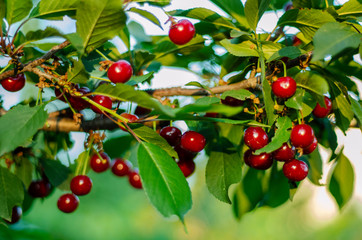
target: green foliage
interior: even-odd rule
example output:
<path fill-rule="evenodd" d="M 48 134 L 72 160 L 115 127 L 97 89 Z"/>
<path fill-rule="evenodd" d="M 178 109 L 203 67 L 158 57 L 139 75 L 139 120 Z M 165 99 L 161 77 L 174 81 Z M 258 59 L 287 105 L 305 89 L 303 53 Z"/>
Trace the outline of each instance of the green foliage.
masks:
<path fill-rule="evenodd" d="M 5 0 L 6 4 L 6 19 L 9 25 L 20 21 L 25 18 L 28 14 L 33 5 L 31 0 Z"/>
<path fill-rule="evenodd" d="M 271 1 L 269 0 L 247 0 L 245 6 L 245 16 L 251 28 L 255 31 L 256 31 L 258 23 L 260 19 L 264 13 L 267 9 Z"/>
<path fill-rule="evenodd" d="M 69 0 L 65 1 L 61 0 L 41 0 L 38 4 L 32 11 L 30 14 L 30 17 L 36 18 L 47 19 L 56 20 L 63 19 L 61 18 L 65 15 L 71 16 L 69 17 L 74 17 L 79 1 L 77 0 Z"/>

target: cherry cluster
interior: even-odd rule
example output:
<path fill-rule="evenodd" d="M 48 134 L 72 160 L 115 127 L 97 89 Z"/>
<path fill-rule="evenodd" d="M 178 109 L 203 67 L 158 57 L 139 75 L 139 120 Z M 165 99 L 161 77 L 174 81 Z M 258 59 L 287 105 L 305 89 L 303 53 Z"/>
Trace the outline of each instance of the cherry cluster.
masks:
<path fill-rule="evenodd" d="M 195 165 L 194 158 L 196 157 L 197 153 L 203 150 L 206 144 L 206 140 L 204 136 L 198 132 L 192 131 L 187 131 L 183 134 L 179 129 L 173 126 L 166 126 L 160 130 L 160 134 L 174 149 L 178 155 L 178 159 L 177 163 L 185 177 L 189 177 L 195 170 Z"/>

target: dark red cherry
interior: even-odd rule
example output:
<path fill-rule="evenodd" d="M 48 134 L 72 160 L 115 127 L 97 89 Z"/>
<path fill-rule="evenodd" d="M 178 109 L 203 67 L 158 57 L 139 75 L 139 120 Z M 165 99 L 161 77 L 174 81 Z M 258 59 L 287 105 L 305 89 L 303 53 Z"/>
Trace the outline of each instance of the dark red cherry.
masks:
<path fill-rule="evenodd" d="M 58 209 L 65 213 L 70 213 L 76 210 L 79 204 L 79 200 L 77 196 L 73 194 L 69 193 L 63 195 L 59 198 L 57 203 Z"/>
<path fill-rule="evenodd" d="M 216 118 L 220 115 L 218 113 L 210 112 L 207 113 L 203 116 L 207 117 Z"/>
<path fill-rule="evenodd" d="M 257 169 L 261 170 L 265 170 L 271 167 L 273 163 L 273 159 L 271 155 L 272 154 L 264 153 L 263 153 L 259 155 L 254 155 L 253 153 L 247 152 L 244 155 L 244 162 L 251 167 Z"/>
<path fill-rule="evenodd" d="M 99 158 L 98 154 L 94 154 L 91 158 L 90 161 L 90 165 L 93 171 L 98 172 L 98 173 L 106 171 L 110 166 L 110 160 L 108 155 L 104 152 L 102 153 L 100 153 L 100 155 L 102 158 L 103 159 Z"/>
<path fill-rule="evenodd" d="M 10 77 L 2 80 L 1 83 L 2 87 L 6 90 L 10 92 L 16 92 L 22 89 L 25 85 L 25 77 L 23 73 L 21 73 L 14 77 Z"/>
<path fill-rule="evenodd" d="M 119 60 L 111 65 L 108 70 L 107 73 L 108 78 L 114 83 L 124 83 L 128 81 L 132 77 L 133 71 L 131 64 L 128 61 L 124 60 Z"/>
<path fill-rule="evenodd" d="M 33 197 L 34 198 L 43 198 L 49 195 L 51 191 L 51 185 L 48 181 L 43 179 L 44 180 L 40 180 L 32 181 L 30 185 L 29 186 L 28 191 L 29 195 Z"/>
<path fill-rule="evenodd" d="M 243 101 L 230 96 L 226 96 L 228 97 L 225 97 L 225 99 L 222 99 L 221 102 L 222 104 L 230 106 L 234 106 L 234 107 L 243 105 Z"/>
<path fill-rule="evenodd" d="M 305 148 L 303 148 L 303 154 L 309 154 L 313 152 L 317 147 L 318 143 L 317 139 L 314 135 L 314 137 L 313 141 L 311 145 Z"/>
<path fill-rule="evenodd" d="M 190 176 L 195 170 L 195 165 L 194 161 L 178 161 L 177 164 L 182 172 L 186 178 Z"/>
<path fill-rule="evenodd" d="M 136 108 L 134 114 L 138 116 L 139 117 L 143 117 L 147 116 L 150 112 L 151 114 L 151 109 L 145 108 L 140 106 L 136 106 L 138 107 Z"/>
<path fill-rule="evenodd" d="M 112 99 L 110 97 L 101 95 L 97 95 L 93 96 L 92 100 L 97 103 L 106 108 L 111 109 L 112 107 Z M 102 110 L 97 107 L 93 105 L 91 105 L 91 109 L 96 113 L 103 114 Z"/>
<path fill-rule="evenodd" d="M 140 176 L 137 169 L 136 169 L 133 171 L 129 172 L 128 176 L 129 178 L 129 182 L 131 185 L 132 186 L 137 189 L 142 189 L 142 184 Z"/>
<path fill-rule="evenodd" d="M 194 161 L 192 160 L 196 157 L 197 153 L 198 152 L 193 152 L 186 150 L 179 145 L 176 145 L 174 148 L 175 151 L 177 152 L 179 160 L 182 161 Z"/>
<path fill-rule="evenodd" d="M 289 180 L 294 181 L 300 181 L 307 177 L 309 169 L 308 170 L 308 166 L 305 162 L 295 159 L 292 160 L 284 163 L 283 168 L 283 172 L 284 174 Z"/>
<path fill-rule="evenodd" d="M 195 33 L 195 29 L 194 25 L 188 20 L 184 19 L 172 24 L 169 31 L 169 37 L 171 41 L 175 44 L 179 45 L 183 45 L 189 42 L 194 37 Z"/>
<path fill-rule="evenodd" d="M 88 176 L 84 175 L 79 175 L 77 176 L 76 176 L 72 179 L 70 184 L 70 188 L 73 193 L 74 194 L 80 196 L 88 194 L 91 190 L 92 186 L 92 182 L 90 178 Z"/>
<path fill-rule="evenodd" d="M 113 164 L 111 169 L 113 173 L 114 174 L 118 176 L 125 176 L 129 174 L 131 167 L 131 163 L 129 161 L 118 158 L 113 161 Z"/>
<path fill-rule="evenodd" d="M 297 46 L 296 47 L 302 44 L 302 42 L 298 37 L 294 35 L 292 38 L 293 42 L 293 46 Z"/>
<path fill-rule="evenodd" d="M 250 162 L 250 158 L 253 152 L 251 149 L 247 149 L 249 150 L 245 151 L 243 159 L 245 164 L 250 167 L 251 167 Z"/>
<path fill-rule="evenodd" d="M 13 224 L 17 223 L 20 219 L 22 215 L 22 208 L 18 206 L 14 206 L 12 209 L 11 221 L 9 221 L 5 220 L 5 222 L 9 224 Z"/>
<path fill-rule="evenodd" d="M 90 105 L 87 101 L 83 100 L 81 97 L 71 96 L 69 97 L 67 96 L 70 103 L 75 110 L 79 111 L 89 107 Z M 85 87 L 78 88 L 80 87 L 76 86 L 78 93 L 79 91 L 82 95 L 90 93 L 90 92 L 89 88 Z"/>
<path fill-rule="evenodd" d="M 323 118 L 327 116 L 328 116 L 332 109 L 332 103 L 331 99 L 325 96 L 324 97 L 325 107 L 321 107 L 321 106 L 318 102 L 317 104 L 313 111 L 314 116 L 318 117 L 319 118 Z"/>
<path fill-rule="evenodd" d="M 127 113 L 123 112 L 125 113 L 122 113 L 119 115 L 127 119 L 128 119 L 128 123 L 130 123 L 134 122 L 138 120 L 138 117 L 135 115 Z M 121 127 L 120 125 L 120 128 L 124 131 L 128 131 L 125 127 Z"/>
<path fill-rule="evenodd" d="M 283 143 L 283 144 L 279 149 L 275 150 L 272 154 L 273 158 L 278 161 L 288 161 L 293 159 L 295 155 L 296 151 L 294 146 L 292 146 L 290 147 L 287 143 Z"/>
<path fill-rule="evenodd" d="M 302 148 L 306 148 L 310 146 L 313 143 L 314 139 L 314 133 L 313 128 L 306 124 L 300 124 L 295 126 L 294 126 L 291 132 L 291 142 L 293 146 Z"/>
<path fill-rule="evenodd" d="M 286 76 L 288 77 L 281 77 L 272 83 L 272 90 L 275 96 L 279 97 L 284 99 L 289 98 L 295 94 L 297 86 L 295 81 L 293 78 Z"/>
<path fill-rule="evenodd" d="M 253 150 L 256 150 L 262 148 L 267 145 L 269 140 L 267 135 L 265 131 L 260 127 L 250 127 L 248 128 L 247 128 L 244 134 L 244 143 L 248 146 Z"/>
<path fill-rule="evenodd" d="M 172 146 L 176 146 L 180 141 L 182 135 L 181 131 L 177 128 L 176 127 L 166 126 L 167 127 L 163 127 L 160 131 L 160 136 L 161 136 Z"/>
<path fill-rule="evenodd" d="M 293 9 L 293 3 L 292 2 L 288 2 L 286 3 L 285 3 L 283 7 L 284 11 L 289 11 L 287 10 Z"/>
<path fill-rule="evenodd" d="M 181 138 L 180 144 L 183 149 L 193 152 L 199 152 L 204 149 L 205 145 L 206 145 L 206 141 L 205 137 L 201 134 L 197 132 L 193 131 L 188 131 L 184 133 Z"/>

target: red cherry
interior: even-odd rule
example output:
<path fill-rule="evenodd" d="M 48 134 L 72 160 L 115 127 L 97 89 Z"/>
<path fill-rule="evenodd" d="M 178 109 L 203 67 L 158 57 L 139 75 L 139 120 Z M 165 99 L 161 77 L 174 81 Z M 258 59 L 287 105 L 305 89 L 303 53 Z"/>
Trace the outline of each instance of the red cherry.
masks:
<path fill-rule="evenodd" d="M 1 83 L 2 87 L 6 90 L 10 92 L 16 92 L 22 89 L 25 85 L 25 78 L 24 74 L 21 73 L 14 77 L 10 77 L 2 80 Z"/>
<path fill-rule="evenodd" d="M 106 108 L 111 109 L 112 107 L 112 99 L 110 97 L 101 95 L 97 95 L 93 96 L 92 100 L 97 103 Z M 96 113 L 103 114 L 103 111 L 97 107 L 93 105 L 91 105 L 91 109 Z"/>
<path fill-rule="evenodd" d="M 77 196 L 73 194 L 69 193 L 63 195 L 59 198 L 57 203 L 58 209 L 65 213 L 70 213 L 76 210 L 79 204 L 79 200 Z"/>
<path fill-rule="evenodd" d="M 205 137 L 201 134 L 197 132 L 193 131 L 188 131 L 184 133 L 181 138 L 180 144 L 183 149 L 193 152 L 199 152 L 204 149 L 205 145 L 206 145 L 206 141 Z"/>
<path fill-rule="evenodd" d="M 313 142 L 314 138 L 314 133 L 313 128 L 306 124 L 300 124 L 295 126 L 294 126 L 291 132 L 291 142 L 293 146 L 297 147 L 306 148 L 310 146 Z"/>
<path fill-rule="evenodd" d="M 160 136 L 161 136 L 172 146 L 176 146 L 179 142 L 181 138 L 182 134 L 180 130 L 178 128 L 169 126 L 165 126 L 167 127 L 163 127 L 160 131 Z"/>
<path fill-rule="evenodd" d="M 303 148 L 303 154 L 309 154 L 313 152 L 317 147 L 318 143 L 317 139 L 314 135 L 314 137 L 313 141 L 311 145 L 305 148 Z"/>
<path fill-rule="evenodd" d="M 69 97 L 67 96 L 68 99 L 73 108 L 78 111 L 82 110 L 89 107 L 90 104 L 86 101 L 81 98 L 82 97 L 71 96 Z M 82 95 L 90 93 L 90 92 L 89 88 L 85 87 L 79 88 L 77 85 L 76 87 L 78 92 L 82 93 Z"/>
<path fill-rule="evenodd" d="M 177 163 L 177 164 L 182 172 L 186 178 L 190 176 L 195 170 L 195 165 L 194 161 L 180 161 L 178 162 Z"/>
<path fill-rule="evenodd" d="M 12 209 L 11 221 L 9 221 L 5 220 L 5 222 L 9 224 L 13 224 L 17 223 L 20 219 L 22 215 L 22 208 L 18 206 L 14 206 Z"/>
<path fill-rule="evenodd" d="M 249 166 L 253 168 L 261 170 L 265 170 L 271 167 L 273 163 L 273 160 L 271 154 L 265 153 L 263 153 L 259 155 L 255 155 L 251 152 L 249 152 L 247 151 L 244 155 L 244 162 Z"/>
<path fill-rule="evenodd" d="M 44 180 L 40 180 L 32 181 L 30 185 L 29 186 L 28 191 L 29 195 L 33 197 L 34 198 L 43 198 L 49 195 L 51 191 L 51 184 L 47 181 L 43 179 Z"/>
<path fill-rule="evenodd" d="M 74 194 L 80 196 L 88 194 L 91 190 L 92 186 L 92 182 L 90 178 L 88 176 L 84 175 L 79 175 L 77 176 L 76 176 L 72 179 L 70 184 L 70 188 L 73 193 Z"/>
<path fill-rule="evenodd" d="M 269 140 L 267 135 L 265 131 L 260 127 L 250 127 L 246 129 L 244 136 L 244 143 L 252 149 L 252 150 L 256 150 L 261 148 L 267 145 Z"/>
<path fill-rule="evenodd" d="M 90 165 L 93 171 L 98 172 L 98 173 L 106 171 L 110 166 L 110 160 L 108 156 L 105 152 L 101 153 L 100 152 L 100 156 L 103 158 L 101 160 L 98 155 L 99 154 L 95 154 L 91 157 L 90 161 Z"/>
<path fill-rule="evenodd" d="M 295 81 L 293 78 L 289 77 L 281 77 L 272 83 L 272 90 L 275 96 L 286 99 L 287 98 L 289 98 L 295 94 L 297 86 Z"/>
<path fill-rule="evenodd" d="M 207 117 L 216 118 L 218 117 L 218 113 L 210 112 L 207 113 L 203 116 Z"/>
<path fill-rule="evenodd" d="M 126 83 L 131 77 L 133 73 L 133 70 L 131 65 L 128 61 L 124 60 L 119 60 L 111 65 L 108 70 L 107 73 L 108 78 L 114 83 Z"/>
<path fill-rule="evenodd" d="M 174 148 L 174 149 L 177 153 L 178 155 L 179 161 L 194 161 L 192 160 L 196 157 L 197 153 L 198 152 L 193 152 L 186 150 L 179 145 L 176 145 Z"/>
<path fill-rule="evenodd" d="M 297 47 L 298 46 L 302 44 L 302 42 L 298 37 L 294 35 L 292 38 L 293 42 L 293 44 L 292 45 Z"/>
<path fill-rule="evenodd" d="M 131 171 L 128 175 L 129 179 L 129 183 L 132 184 L 130 185 L 137 189 L 142 189 L 142 184 L 140 176 L 137 169 L 133 170 L 135 171 Z"/>
<path fill-rule="evenodd" d="M 171 25 L 169 32 L 169 37 L 171 41 L 175 44 L 179 45 L 183 45 L 189 42 L 194 37 L 195 33 L 195 28 L 194 26 L 189 20 L 183 19 L 174 24 Z"/>
<path fill-rule="evenodd" d="M 136 106 L 138 107 L 136 108 L 134 114 L 138 116 L 139 117 L 143 117 L 148 115 L 151 111 L 151 109 L 145 108 L 140 106 Z"/>
<path fill-rule="evenodd" d="M 293 9 L 293 3 L 291 2 L 287 2 L 283 7 L 284 11 L 289 11 L 287 10 Z"/>
<path fill-rule="evenodd" d="M 112 166 L 112 169 L 111 169 L 113 173 L 114 174 L 118 176 L 124 176 L 128 175 L 130 171 L 131 165 L 129 161 L 118 158 L 119 159 L 115 159 Z"/>
<path fill-rule="evenodd" d="M 243 105 L 243 101 L 230 96 L 226 96 L 228 97 L 225 97 L 225 99 L 222 99 L 221 102 L 222 104 L 230 106 L 234 106 L 234 107 Z"/>
<path fill-rule="evenodd" d="M 308 170 L 308 166 L 305 162 L 295 159 L 292 160 L 284 163 L 283 168 L 283 172 L 284 174 L 289 180 L 294 181 L 300 181 L 307 177 L 309 169 Z"/>
<path fill-rule="evenodd" d="M 130 123 L 134 122 L 138 120 L 138 117 L 135 115 L 127 113 L 123 112 L 125 113 L 122 113 L 119 115 L 127 119 L 128 119 L 128 123 Z M 121 126 L 120 127 L 122 130 L 127 132 L 129 130 L 126 130 L 126 128 Z"/>
<path fill-rule="evenodd" d="M 327 116 L 328 116 L 332 109 L 332 103 L 331 99 L 325 96 L 324 97 L 325 106 L 327 107 L 321 107 L 319 103 L 317 103 L 317 104 L 313 111 L 314 116 L 318 117 L 319 118 L 323 118 Z"/>
<path fill-rule="evenodd" d="M 288 147 L 290 146 L 286 143 L 283 143 L 283 144 L 279 149 L 275 150 L 272 154 L 274 159 L 278 161 L 288 161 L 293 159 L 295 155 L 296 151 L 294 146 Z"/>

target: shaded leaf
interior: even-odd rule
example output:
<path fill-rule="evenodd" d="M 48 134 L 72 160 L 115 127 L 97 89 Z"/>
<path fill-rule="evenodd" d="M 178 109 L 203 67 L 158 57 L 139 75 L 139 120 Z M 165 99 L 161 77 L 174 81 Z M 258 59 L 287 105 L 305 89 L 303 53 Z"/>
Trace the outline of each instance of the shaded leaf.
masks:
<path fill-rule="evenodd" d="M 32 0 L 6 0 L 6 19 L 9 25 L 13 25 L 12 24 L 22 20 L 23 19 L 27 16 L 30 11 L 31 8 L 33 7 Z"/>
<path fill-rule="evenodd" d="M 17 162 L 15 170 L 15 174 L 23 183 L 25 187 L 27 190 L 32 180 L 33 166 L 29 159 L 24 157 L 21 157 Z"/>
<path fill-rule="evenodd" d="M 246 18 L 244 11 L 244 7 L 241 1 L 239 0 L 211 0 L 211 2 L 212 2 L 222 9 L 224 11 L 234 18 L 240 25 L 247 29 L 249 28 L 249 25 Z"/>
<path fill-rule="evenodd" d="M 47 19 L 52 20 L 59 20 L 63 19 L 63 15 L 67 15 L 74 18 L 76 10 L 79 0 L 65 0 L 67 1 L 61 0 L 41 0 L 38 4 L 32 11 L 30 14 L 30 17 L 37 18 Z"/>
<path fill-rule="evenodd" d="M 85 84 L 88 80 L 90 76 L 88 72 L 86 70 L 82 62 L 80 61 L 73 61 L 73 67 L 69 70 L 68 71 L 68 80 L 69 82 Z"/>
<path fill-rule="evenodd" d="M 337 10 L 337 12 L 339 15 L 340 16 L 346 16 L 350 15 L 357 16 L 361 16 L 362 14 L 362 4 L 360 0 L 350 0 L 346 2 L 341 8 Z"/>
<path fill-rule="evenodd" d="M 296 93 L 290 98 L 285 102 L 285 106 L 289 107 L 294 109 L 301 110 L 304 117 L 305 117 L 312 113 L 313 110 L 316 105 L 316 103 L 311 94 L 306 91 L 303 89 L 297 89 Z"/>
<path fill-rule="evenodd" d="M 320 180 L 322 179 L 323 171 L 323 162 L 319 152 L 318 147 L 313 151 L 313 152 L 308 155 L 309 170 L 308 175 L 309 180 L 314 184 L 318 186 L 321 186 Z"/>
<path fill-rule="evenodd" d="M 251 28 L 255 31 L 256 31 L 257 25 L 262 16 L 269 6 L 271 0 L 247 0 L 245 4 L 245 16 Z"/>
<path fill-rule="evenodd" d="M 140 15 L 141 16 L 145 18 L 156 25 L 162 29 L 163 29 L 162 26 L 159 21 L 157 17 L 150 12 L 145 10 L 133 7 L 133 8 L 128 9 L 128 11 L 133 12 Z"/>
<path fill-rule="evenodd" d="M 46 38 L 55 37 L 62 37 L 63 35 L 59 30 L 52 27 L 47 27 L 43 30 L 29 31 L 25 36 L 26 41 L 35 41 L 42 40 Z"/>
<path fill-rule="evenodd" d="M 110 158 L 121 158 L 126 156 L 124 155 L 128 152 L 132 145 L 136 144 L 136 142 L 135 138 L 131 135 L 127 135 L 119 137 L 115 138 L 112 138 L 104 142 L 103 145 L 104 151 L 108 154 Z M 118 147 L 121 146 L 123 147 Z"/>
<path fill-rule="evenodd" d="M 56 187 L 63 183 L 68 177 L 70 173 L 70 170 L 59 161 L 58 160 L 40 159 L 40 161 L 44 170 L 45 174 L 48 178 L 51 184 Z"/>
<path fill-rule="evenodd" d="M 133 86 L 134 85 L 139 84 L 144 82 L 149 81 L 154 78 L 154 72 L 150 72 L 144 75 L 138 76 L 132 76 L 130 80 L 125 83 L 127 85 Z"/>
<path fill-rule="evenodd" d="M 228 96 L 241 100 L 245 100 L 255 95 L 249 91 L 245 89 L 240 89 L 238 90 L 232 90 L 226 91 L 221 95 L 221 99 L 225 99 Z"/>
<path fill-rule="evenodd" d="M 285 47 L 274 53 L 268 60 L 268 62 L 274 61 L 275 60 L 280 59 L 284 57 L 289 57 L 287 58 L 293 59 L 298 57 L 304 54 L 305 54 L 305 52 L 304 50 L 297 47 L 291 46 L 287 47 Z"/>
<path fill-rule="evenodd" d="M 213 104 L 220 103 L 220 99 L 216 97 L 201 97 L 203 98 L 198 98 L 195 102 L 196 105 L 208 105 Z"/>
<path fill-rule="evenodd" d="M 328 83 L 325 78 L 324 78 L 320 75 L 314 72 L 308 71 L 299 73 L 295 76 L 295 80 L 298 86 L 303 88 L 306 89 L 312 93 L 319 95 L 322 97 L 326 94 L 328 93 L 329 89 Z"/>

